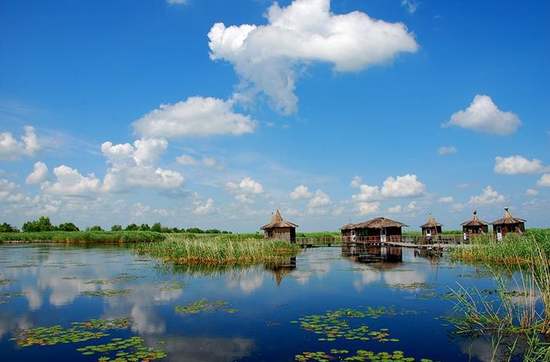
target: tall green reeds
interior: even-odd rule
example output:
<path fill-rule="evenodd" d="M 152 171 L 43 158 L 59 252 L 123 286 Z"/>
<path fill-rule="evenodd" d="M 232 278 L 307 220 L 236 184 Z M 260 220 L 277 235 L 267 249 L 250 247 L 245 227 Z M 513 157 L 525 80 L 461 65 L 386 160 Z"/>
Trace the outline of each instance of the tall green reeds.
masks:
<path fill-rule="evenodd" d="M 477 290 L 467 290 L 462 287 L 452 291 L 456 301 L 455 309 L 459 314 L 459 318 L 451 318 L 458 334 L 468 336 L 482 336 L 489 337 L 493 343 L 493 360 L 497 360 L 497 351 L 504 349 L 510 360 L 514 354 L 522 353 L 525 361 L 550 361 L 550 345 L 547 340 L 550 336 L 550 270 L 549 255 L 534 237 L 524 239 L 530 240 L 531 244 L 528 251 L 519 258 L 513 258 L 509 248 L 514 248 L 506 244 L 511 240 L 504 242 L 504 248 L 492 252 L 486 245 L 482 248 L 474 245 L 474 253 L 467 253 L 468 257 L 475 256 L 474 260 L 502 260 L 497 266 L 490 266 L 496 282 L 496 299 L 493 295 L 488 296 Z M 506 279 L 503 275 L 510 275 L 511 279 Z M 510 286 L 510 280 L 515 284 Z"/>
<path fill-rule="evenodd" d="M 150 255 L 175 264 L 190 265 L 249 265 L 267 263 L 283 263 L 297 254 L 300 249 L 299 246 L 291 244 L 287 242 L 252 238 L 243 238 L 237 235 L 226 235 L 212 236 L 205 238 L 191 238 L 177 234 L 168 236 L 164 241 L 157 243 L 137 244 L 134 249 L 140 254 Z"/>

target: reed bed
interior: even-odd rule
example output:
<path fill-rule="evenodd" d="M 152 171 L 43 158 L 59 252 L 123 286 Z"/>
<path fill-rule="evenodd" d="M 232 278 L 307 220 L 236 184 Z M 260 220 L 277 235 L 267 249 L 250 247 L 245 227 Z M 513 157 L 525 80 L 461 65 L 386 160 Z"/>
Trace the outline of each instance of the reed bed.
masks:
<path fill-rule="evenodd" d="M 524 235 L 512 234 L 507 234 L 505 238 L 501 241 L 497 241 L 490 235 L 476 237 L 472 240 L 471 247 L 465 248 L 457 248 L 451 252 L 451 258 L 468 262 L 489 264 L 512 265 L 528 265 L 539 252 L 543 253 L 547 260 L 550 259 L 550 229 L 534 229 L 527 231 Z"/>
<path fill-rule="evenodd" d="M 224 235 L 195 238 L 191 238 L 177 234 L 167 236 L 166 240 L 156 243 L 138 244 L 134 247 L 138 254 L 147 255 L 161 259 L 166 262 L 170 262 L 179 265 L 233 265 L 238 266 L 273 263 L 284 263 L 299 252 L 300 247 L 287 242 L 252 238 L 244 238 L 238 235 Z"/>
<path fill-rule="evenodd" d="M 452 291 L 456 301 L 455 309 L 460 313 L 460 317 L 451 319 L 458 334 L 473 337 L 485 336 L 491 339 L 493 347 L 493 360 L 501 360 L 503 352 L 510 360 L 513 355 L 523 354 L 523 361 L 550 361 L 550 298 L 550 266 L 547 233 L 543 232 L 536 235 L 515 236 L 498 243 L 488 240 L 479 240 L 469 249 L 456 251 L 454 256 L 469 261 L 488 263 L 497 287 L 496 297 L 489 297 L 477 290 L 467 290 L 462 287 Z"/>
<path fill-rule="evenodd" d="M 165 239 L 165 235 L 157 232 L 137 231 L 122 231 L 116 232 L 96 231 L 77 231 L 73 232 L 55 231 L 47 231 L 43 232 L 30 232 L 8 233 L 0 233 L 0 242 L 12 242 L 35 243 L 39 242 L 48 243 L 83 244 L 110 244 L 133 243 L 140 243 L 159 242 Z"/>

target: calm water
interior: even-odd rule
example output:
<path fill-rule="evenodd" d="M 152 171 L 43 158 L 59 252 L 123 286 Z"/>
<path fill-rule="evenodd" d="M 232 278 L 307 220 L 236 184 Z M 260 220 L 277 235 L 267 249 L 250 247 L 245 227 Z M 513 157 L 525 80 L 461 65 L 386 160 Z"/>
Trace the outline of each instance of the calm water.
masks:
<path fill-rule="evenodd" d="M 459 282 L 466 287 L 473 286 L 483 289 L 495 288 L 493 281 L 484 271 L 442 259 L 438 261 L 416 256 L 412 250 L 403 250 L 403 262 L 363 264 L 341 256 L 340 248 L 309 249 L 297 257 L 295 267 L 274 271 L 261 267 L 227 271 L 171 270 L 150 259 L 134 255 L 131 250 L 112 248 L 78 248 L 58 246 L 8 245 L 0 247 L 0 301 L 0 361 L 56 361 L 97 360 L 97 356 L 83 356 L 76 348 L 88 345 L 105 343 L 114 337 L 141 336 L 148 345 L 154 346 L 161 342 L 169 361 L 293 361 L 295 355 L 307 351 L 328 351 L 332 348 L 354 350 L 363 349 L 378 352 L 399 350 L 412 357 L 444 361 L 490 360 L 490 342 L 460 340 L 450 334 L 452 329 L 441 317 L 450 313 L 453 303 L 444 295 Z M 372 330 L 386 328 L 397 342 L 361 341 L 318 341 L 319 336 L 290 322 L 304 316 L 344 308 L 362 309 L 369 307 L 393 307 L 399 315 L 384 315 L 377 319 L 369 318 L 360 321 Z M 60 325 L 68 328 L 72 322 L 126 317 L 130 319 L 129 328 L 109 331 L 110 336 L 94 341 L 48 346 L 20 347 L 11 339 L 19 330 L 42 326 Z M 182 314 L 175 311 L 176 305 L 186 305 L 201 299 L 212 301 L 224 300 L 233 311 L 220 310 L 193 314 Z M 110 296 L 94 295 L 98 290 L 125 290 L 127 294 Z"/>

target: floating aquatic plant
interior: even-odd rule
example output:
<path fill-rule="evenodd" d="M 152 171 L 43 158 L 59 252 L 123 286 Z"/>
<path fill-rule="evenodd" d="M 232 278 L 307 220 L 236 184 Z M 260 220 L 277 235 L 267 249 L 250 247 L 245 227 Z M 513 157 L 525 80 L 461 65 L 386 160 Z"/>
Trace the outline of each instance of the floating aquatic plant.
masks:
<path fill-rule="evenodd" d="M 343 361 L 376 361 L 407 362 L 415 361 L 415 358 L 406 356 L 403 351 L 383 352 L 375 352 L 361 349 L 356 351 L 352 356 L 349 351 L 343 350 L 331 349 L 330 354 L 322 351 L 314 352 L 304 352 L 295 356 L 295 360 L 301 362 L 311 361 L 326 362 L 337 359 Z M 430 362 L 433 360 L 422 358 L 419 362 Z M 350 356 L 343 356 L 348 355 Z"/>
<path fill-rule="evenodd" d="M 127 318 L 119 318 L 117 319 L 93 319 L 88 321 L 82 322 L 74 322 L 71 324 L 75 327 L 87 329 L 104 330 L 125 329 L 129 327 L 130 320 Z"/>
<path fill-rule="evenodd" d="M 85 291 L 80 294 L 86 296 L 101 297 L 110 297 L 123 296 L 127 295 L 132 291 L 128 289 L 102 289 L 104 290 Z"/>
<path fill-rule="evenodd" d="M 38 327 L 24 330 L 17 334 L 17 335 L 14 339 L 20 347 L 29 347 L 34 345 L 47 346 L 51 346 L 59 344 L 73 343 L 87 341 L 104 337 L 109 335 L 101 331 L 85 330 L 76 326 L 66 329 L 58 325 L 50 327 Z"/>
<path fill-rule="evenodd" d="M 95 345 L 91 345 L 79 348 L 76 350 L 86 356 L 89 356 L 97 354 L 104 354 L 97 360 L 102 362 L 113 361 L 119 362 L 134 361 L 150 361 L 164 358 L 168 355 L 163 350 L 147 347 L 141 337 L 135 336 L 126 339 L 118 338 L 112 338 L 110 343 Z M 110 354 L 110 356 L 106 356 L 105 354 Z"/>
<path fill-rule="evenodd" d="M 184 286 L 184 284 L 180 282 L 176 281 L 171 281 L 173 282 L 165 282 L 161 284 L 160 289 L 162 291 L 168 291 L 179 290 L 183 288 Z"/>
<path fill-rule="evenodd" d="M 310 315 L 299 318 L 301 328 L 319 335 L 318 341 L 334 341 L 339 338 L 343 338 L 347 340 L 355 340 L 368 341 L 372 339 L 381 342 L 396 342 L 400 340 L 391 337 L 388 329 L 384 328 L 377 330 L 372 330 L 365 324 L 355 328 L 350 325 L 350 319 L 378 318 L 383 315 L 396 315 L 395 310 L 383 307 L 379 308 L 370 308 L 364 311 L 346 308 L 333 311 L 329 311 L 321 315 Z M 292 321 L 291 323 L 298 324 L 298 321 Z"/>
<path fill-rule="evenodd" d="M 214 301 L 210 302 L 205 299 L 202 299 L 186 305 L 180 306 L 175 306 L 175 312 L 183 314 L 197 314 L 202 312 L 223 311 L 229 313 L 236 313 L 237 311 L 236 309 L 228 307 L 228 303 L 225 301 Z"/>

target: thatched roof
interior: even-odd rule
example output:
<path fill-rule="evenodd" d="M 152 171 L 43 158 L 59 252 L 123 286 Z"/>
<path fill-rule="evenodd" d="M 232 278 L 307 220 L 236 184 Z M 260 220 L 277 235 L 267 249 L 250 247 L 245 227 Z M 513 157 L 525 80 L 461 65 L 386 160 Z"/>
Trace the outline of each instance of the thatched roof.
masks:
<path fill-rule="evenodd" d="M 463 226 L 488 226 L 488 223 L 478 218 L 476 209 L 473 212 L 473 216 L 471 220 L 466 221 L 461 224 Z"/>
<path fill-rule="evenodd" d="M 511 224 L 515 224 L 524 223 L 526 220 L 519 218 L 513 217 L 511 213 L 508 208 L 505 208 L 505 212 L 503 218 L 501 218 L 492 222 L 493 225 Z"/>
<path fill-rule="evenodd" d="M 406 227 L 407 225 L 397 221 L 382 217 L 378 217 L 361 223 L 351 224 L 347 224 L 342 226 L 341 230 L 360 229 L 364 229 L 368 228 L 373 229 L 379 229 L 393 227 Z"/>
<path fill-rule="evenodd" d="M 275 213 L 273 215 L 270 223 L 265 225 L 261 227 L 262 230 L 276 228 L 293 228 L 298 227 L 298 225 L 291 222 L 283 219 L 279 210 L 277 209 Z"/>
<path fill-rule="evenodd" d="M 421 228 L 428 228 L 441 227 L 442 225 L 443 224 L 438 223 L 435 218 L 431 215 L 430 215 L 426 223 L 422 225 L 421 224 Z"/>

